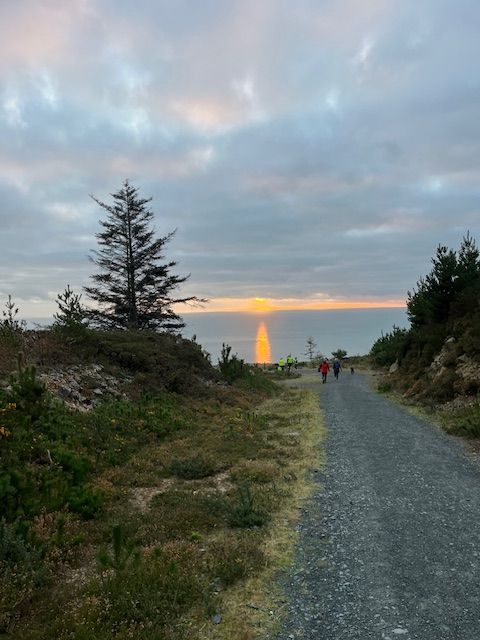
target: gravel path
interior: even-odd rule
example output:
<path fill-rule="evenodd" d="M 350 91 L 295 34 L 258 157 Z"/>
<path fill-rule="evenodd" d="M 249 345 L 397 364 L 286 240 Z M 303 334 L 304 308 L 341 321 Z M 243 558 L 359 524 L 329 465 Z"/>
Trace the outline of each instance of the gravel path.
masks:
<path fill-rule="evenodd" d="M 368 378 L 358 374 L 342 373 L 338 383 L 331 379 L 323 386 L 315 380 L 327 425 L 325 473 L 318 474 L 319 489 L 305 508 L 299 527 L 299 538 L 294 565 L 285 580 L 288 617 L 276 640 L 350 640 L 370 638 L 386 640 L 480 640 L 480 466 L 467 456 L 462 444 L 371 390 Z M 311 386 L 311 378 L 298 381 L 301 386 Z"/>

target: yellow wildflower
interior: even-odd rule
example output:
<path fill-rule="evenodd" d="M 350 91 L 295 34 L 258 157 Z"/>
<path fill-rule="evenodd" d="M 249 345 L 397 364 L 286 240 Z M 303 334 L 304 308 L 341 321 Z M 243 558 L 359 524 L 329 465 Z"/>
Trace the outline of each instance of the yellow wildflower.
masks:
<path fill-rule="evenodd" d="M 6 427 L 2 426 L 0 426 L 0 437 L 5 438 L 5 439 L 9 437 L 11 434 L 11 433 Z"/>

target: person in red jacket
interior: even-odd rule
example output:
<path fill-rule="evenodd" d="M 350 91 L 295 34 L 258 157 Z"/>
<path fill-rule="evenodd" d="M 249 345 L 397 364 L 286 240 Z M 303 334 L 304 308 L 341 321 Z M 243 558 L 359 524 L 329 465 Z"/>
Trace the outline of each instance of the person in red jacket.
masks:
<path fill-rule="evenodd" d="M 326 383 L 327 377 L 327 375 L 330 369 L 328 362 L 325 358 L 319 368 L 320 373 L 321 371 L 322 377 L 322 384 Z"/>

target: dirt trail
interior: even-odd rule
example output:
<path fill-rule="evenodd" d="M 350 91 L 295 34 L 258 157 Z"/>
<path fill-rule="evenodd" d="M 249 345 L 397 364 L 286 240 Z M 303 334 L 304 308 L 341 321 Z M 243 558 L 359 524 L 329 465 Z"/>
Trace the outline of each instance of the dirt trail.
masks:
<path fill-rule="evenodd" d="M 275 640 L 349 640 L 372 638 L 382 640 L 478 640 L 480 635 L 480 467 L 476 461 L 466 456 L 462 443 L 443 434 L 436 428 L 372 391 L 367 376 L 342 373 L 338 383 L 331 378 L 325 386 L 311 376 L 295 381 L 297 385 L 318 388 L 327 428 L 325 471 L 315 477 L 319 487 L 302 515 L 294 565 L 285 581 L 288 602 L 286 622 Z"/>

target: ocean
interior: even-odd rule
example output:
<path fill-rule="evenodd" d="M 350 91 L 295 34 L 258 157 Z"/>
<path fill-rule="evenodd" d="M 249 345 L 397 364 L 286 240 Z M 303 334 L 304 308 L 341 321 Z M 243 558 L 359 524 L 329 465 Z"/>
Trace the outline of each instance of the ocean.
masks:
<path fill-rule="evenodd" d="M 346 350 L 349 355 L 362 355 L 368 353 L 373 343 L 381 334 L 391 330 L 393 326 L 409 327 L 405 308 L 391 308 L 389 309 L 355 309 L 311 311 L 279 311 L 264 313 L 222 313 L 218 312 L 188 313 L 183 316 L 186 326 L 182 333 L 187 339 L 196 336 L 197 341 L 211 355 L 212 363 L 216 364 L 220 356 L 222 343 L 232 346 L 232 352 L 248 362 L 277 362 L 279 358 L 290 353 L 301 361 L 305 358 L 306 342 L 309 337 L 313 338 L 316 344 L 316 352 L 330 356 L 332 351 L 340 348 Z M 51 324 L 54 319 L 29 319 L 28 324 L 29 328 Z"/>
<path fill-rule="evenodd" d="M 190 338 L 195 335 L 197 341 L 211 356 L 212 362 L 216 363 L 221 353 L 222 343 L 228 343 L 232 348 L 232 353 L 236 353 L 247 362 L 277 362 L 280 357 L 290 354 L 300 360 L 305 359 L 306 341 L 312 336 L 316 344 L 316 351 L 330 357 L 331 352 L 339 348 L 346 350 L 349 355 L 362 355 L 368 353 L 375 340 L 388 331 L 395 325 L 402 328 L 409 326 L 405 308 L 390 308 L 388 309 L 354 309 L 311 311 L 280 311 L 265 313 L 190 313 L 184 315 L 184 321 L 188 324 L 183 332 L 184 336 Z"/>

